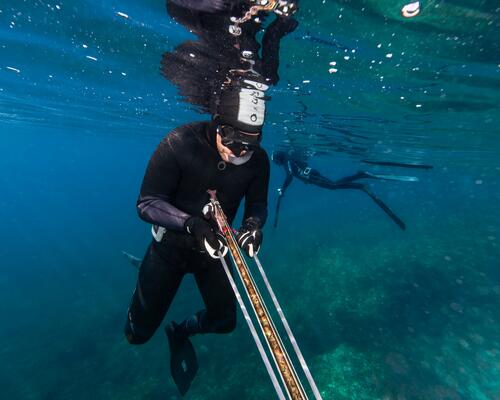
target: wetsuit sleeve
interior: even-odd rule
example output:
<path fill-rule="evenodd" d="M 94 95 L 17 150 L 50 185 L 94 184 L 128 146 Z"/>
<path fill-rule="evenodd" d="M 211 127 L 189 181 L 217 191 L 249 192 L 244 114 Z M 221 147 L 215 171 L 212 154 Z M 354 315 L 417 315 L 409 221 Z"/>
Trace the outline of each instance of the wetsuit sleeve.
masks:
<path fill-rule="evenodd" d="M 191 216 L 172 205 L 172 198 L 177 189 L 181 174 L 181 170 L 172 147 L 171 139 L 172 133 L 170 133 L 159 145 L 152 156 L 150 160 L 143 180 L 139 197 L 137 203 L 137 210 L 140 218 L 147 222 L 173 230 L 183 230 L 185 221 Z"/>
<path fill-rule="evenodd" d="M 267 205 L 270 169 L 269 159 L 268 159 L 267 154 L 264 153 L 263 161 L 262 164 L 257 166 L 257 174 L 248 189 L 245 198 L 245 208 L 243 220 L 244 222 L 250 219 L 256 224 L 258 228 L 262 228 L 266 221 L 268 213 Z"/>
<path fill-rule="evenodd" d="M 169 2 L 173 3 L 179 6 L 192 10 L 196 11 L 209 12 L 217 12 L 226 9 L 229 2 L 231 1 L 225 0 L 169 0 Z"/>
<path fill-rule="evenodd" d="M 287 188 L 288 188 L 292 181 L 293 180 L 293 176 L 289 169 L 288 165 L 286 166 L 285 167 L 286 175 L 285 180 L 280 190 L 280 196 L 283 196 Z"/>
<path fill-rule="evenodd" d="M 298 25 L 298 23 L 293 17 L 282 18 L 284 17 L 278 17 L 270 24 L 266 30 L 262 40 L 262 68 L 264 77 L 269 80 L 270 83 L 274 85 L 279 81 L 278 71 L 279 65 L 279 58 L 280 40 L 286 35 L 294 31 Z"/>

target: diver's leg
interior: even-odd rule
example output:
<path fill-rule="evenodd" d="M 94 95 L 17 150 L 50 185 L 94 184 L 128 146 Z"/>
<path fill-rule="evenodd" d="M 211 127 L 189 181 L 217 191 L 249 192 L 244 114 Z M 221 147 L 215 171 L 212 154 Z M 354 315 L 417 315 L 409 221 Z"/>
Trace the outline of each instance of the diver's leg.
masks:
<path fill-rule="evenodd" d="M 353 175 L 350 175 L 334 181 L 324 176 L 318 171 L 315 169 L 310 169 L 308 173 L 301 175 L 301 179 L 307 184 L 311 184 L 328 189 L 338 189 L 337 185 L 349 184 L 359 179 L 370 177 L 362 171 L 360 171 Z"/>
<path fill-rule="evenodd" d="M 362 171 L 360 171 L 356 173 L 356 174 L 344 177 L 334 181 L 335 184 L 340 184 L 353 182 L 359 179 L 367 178 L 371 177 Z"/>
<path fill-rule="evenodd" d="M 306 183 L 315 185 L 323 188 L 330 189 L 336 189 L 336 181 L 334 181 L 322 175 L 316 170 L 312 169 L 309 173 L 308 176 L 307 181 L 303 181 Z"/>
<path fill-rule="evenodd" d="M 178 324 L 173 321 L 169 322 L 165 328 L 165 331 L 169 342 L 171 375 L 178 389 L 182 396 L 187 392 L 197 373 L 199 367 L 196 354 L 194 347 L 189 338 L 191 336 L 197 333 L 205 332 L 206 322 L 206 311 L 202 310 Z M 196 252 L 189 255 L 188 267 L 196 266 L 195 277 L 198 284 L 199 279 L 197 272 L 198 268 L 209 270 L 218 267 L 222 269 L 220 265 L 212 265 L 209 258 L 208 255 Z M 203 297 L 203 292 L 200 288 Z M 223 278 L 228 279 L 224 276 Z"/>
<path fill-rule="evenodd" d="M 322 176 L 318 173 L 317 175 L 311 175 L 310 182 L 316 185 L 330 190 L 349 189 L 354 189 L 363 191 L 399 226 L 402 230 L 406 230 L 406 225 L 385 203 L 368 188 L 363 184 L 355 182 L 343 181 L 340 180 L 336 181 L 332 181 Z M 353 178 L 359 175 L 360 176 L 356 179 L 360 179 L 362 172 L 343 179 Z"/>
<path fill-rule="evenodd" d="M 369 172 L 363 171 L 358 171 L 357 173 L 332 181 L 329 179 L 322 176 L 321 174 L 317 173 L 315 177 L 327 185 L 340 185 L 354 182 L 361 179 L 375 179 L 382 180 L 405 181 L 418 181 L 418 178 L 409 176 L 384 175 L 378 174 L 374 174 Z"/>
<path fill-rule="evenodd" d="M 152 336 L 162 321 L 177 291 L 183 277 L 182 258 L 174 249 L 166 249 L 159 246 L 164 246 L 153 241 L 147 250 L 139 271 L 137 284 L 128 310 L 125 331 L 126 338 L 132 344 L 141 344 L 147 342 Z"/>
<path fill-rule="evenodd" d="M 206 308 L 196 313 L 192 316 L 181 323 L 179 326 L 186 334 L 191 335 L 199 333 L 230 333 L 235 329 L 236 323 L 236 300 L 229 281 L 219 259 L 210 259 L 205 255 L 199 256 L 199 268 L 196 269 L 195 276 L 196 282 L 202 296 Z"/>

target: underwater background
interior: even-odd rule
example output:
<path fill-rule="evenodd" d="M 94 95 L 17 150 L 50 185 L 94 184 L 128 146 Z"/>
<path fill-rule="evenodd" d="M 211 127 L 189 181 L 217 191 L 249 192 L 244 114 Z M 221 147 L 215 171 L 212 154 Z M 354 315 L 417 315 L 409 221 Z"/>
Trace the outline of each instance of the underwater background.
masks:
<path fill-rule="evenodd" d="M 284 171 L 272 164 L 268 219 L 260 257 L 324 399 L 389 400 L 500 400 L 500 111 L 500 3 L 492 0 L 431 0 L 421 2 L 420 14 L 410 19 L 400 16 L 405 2 L 390 0 L 302 0 L 296 16 L 301 25 L 281 42 L 280 83 L 271 89 L 263 145 L 269 152 L 292 145 L 311 154 L 310 164 L 333 179 L 361 170 L 417 176 L 418 182 L 373 181 L 370 186 L 408 225 L 402 232 L 366 195 L 354 191 L 330 191 L 293 181 L 282 203 L 279 228 L 272 228 L 278 188 L 284 180 Z M 207 119 L 180 100 L 174 87 L 159 74 L 161 55 L 192 36 L 167 15 L 163 0 L 99 1 L 95 0 L 31 1 L 0 0 L 0 375 L 1 399 L 179 399 L 169 374 L 167 343 L 162 329 L 145 346 L 130 346 L 123 337 L 123 327 L 137 272 L 122 255 L 123 250 L 141 257 L 150 241 L 150 227 L 136 217 L 135 204 L 147 161 L 161 138 L 172 128 L 193 120 Z M 272 399 L 275 393 L 240 313 L 239 325 L 233 334 L 196 336 L 194 340 L 201 368 L 186 399 Z M 179 320 L 200 308 L 201 299 L 191 277 L 186 278 L 165 320 Z M 363 164 L 362 159 L 431 164 L 431 170 L 407 170 Z"/>

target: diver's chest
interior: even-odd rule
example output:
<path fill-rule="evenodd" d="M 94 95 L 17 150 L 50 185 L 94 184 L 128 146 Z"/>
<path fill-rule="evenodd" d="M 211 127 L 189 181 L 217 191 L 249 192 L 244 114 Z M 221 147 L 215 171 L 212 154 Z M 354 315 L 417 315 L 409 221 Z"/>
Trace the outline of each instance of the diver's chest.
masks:
<path fill-rule="evenodd" d="M 219 160 L 207 160 L 203 163 L 196 163 L 197 165 L 191 165 L 188 169 L 184 171 L 183 181 L 194 189 L 202 190 L 215 189 L 221 192 L 231 194 L 239 199 L 247 190 L 252 181 L 253 177 L 252 171 L 245 165 L 237 166 Z"/>

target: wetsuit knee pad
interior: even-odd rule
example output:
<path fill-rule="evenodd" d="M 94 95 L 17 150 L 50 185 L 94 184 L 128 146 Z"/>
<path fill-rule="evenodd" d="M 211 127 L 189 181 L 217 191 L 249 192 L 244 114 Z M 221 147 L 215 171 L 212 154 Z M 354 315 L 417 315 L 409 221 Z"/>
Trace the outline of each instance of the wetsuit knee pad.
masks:
<path fill-rule="evenodd" d="M 145 343 L 152 337 L 155 332 L 157 327 L 155 325 L 147 324 L 141 317 L 142 313 L 138 314 L 133 302 L 127 313 L 127 319 L 125 324 L 124 333 L 127 340 L 130 344 L 141 344 Z"/>
<path fill-rule="evenodd" d="M 212 332 L 217 333 L 224 333 L 222 334 L 230 333 L 235 330 L 236 326 L 236 313 L 233 315 L 228 315 L 223 318 L 218 318 L 211 321 L 207 321 L 207 324 L 212 328 Z"/>
<path fill-rule="evenodd" d="M 164 314 L 160 311 L 156 312 L 152 312 L 145 307 L 145 301 L 142 295 L 141 287 L 138 284 L 137 287 L 133 294 L 131 302 L 127 312 L 127 319 L 125 325 L 124 332 L 127 339 L 130 344 L 142 344 L 148 341 L 153 335 L 162 321 Z"/>
<path fill-rule="evenodd" d="M 133 324 L 129 319 L 127 319 L 124 330 L 125 337 L 130 344 L 138 345 L 146 343 L 154 334 L 154 330 L 147 332 L 143 329 L 139 329 L 135 326 Z"/>
<path fill-rule="evenodd" d="M 179 325 L 184 327 L 184 329 L 187 334 L 191 335 L 199 333 L 229 333 L 235 330 L 236 324 L 236 312 L 229 312 L 218 315 L 209 314 L 206 310 L 201 310 L 191 317 Z"/>
<path fill-rule="evenodd" d="M 220 326 L 220 333 L 230 333 L 234 331 L 236 327 L 236 318 L 230 318 L 223 321 L 223 322 Z"/>

